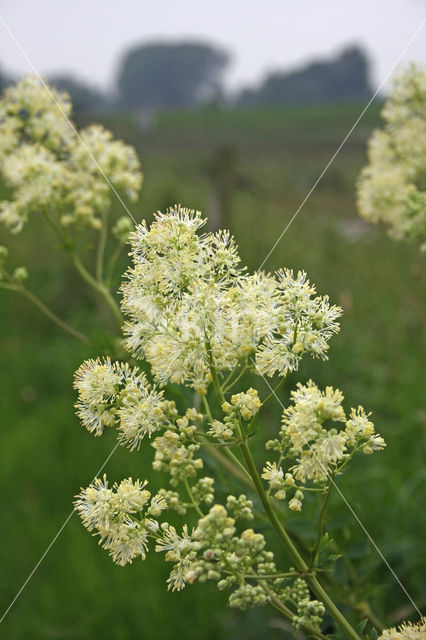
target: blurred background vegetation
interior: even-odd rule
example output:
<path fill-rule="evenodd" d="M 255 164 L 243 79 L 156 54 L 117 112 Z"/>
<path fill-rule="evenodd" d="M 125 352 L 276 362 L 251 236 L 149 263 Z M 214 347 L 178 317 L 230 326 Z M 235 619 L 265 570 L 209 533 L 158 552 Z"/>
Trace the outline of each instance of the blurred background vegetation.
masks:
<path fill-rule="evenodd" d="M 340 334 L 332 340 L 328 363 L 304 360 L 300 371 L 291 375 L 279 395 L 285 404 L 295 383 L 313 378 L 320 386 L 333 385 L 343 390 L 348 407 L 360 403 L 372 411 L 377 430 L 389 443 L 383 454 L 355 459 L 349 472 L 339 479 L 339 487 L 418 606 L 426 607 L 424 576 L 426 560 L 423 537 L 426 515 L 421 506 L 426 476 L 423 460 L 426 441 L 424 301 L 425 283 L 424 260 L 416 248 L 390 240 L 381 229 L 372 228 L 356 215 L 355 180 L 365 161 L 365 144 L 374 126 L 380 125 L 379 104 L 371 107 L 265 265 L 268 271 L 284 266 L 305 270 L 318 289 L 344 308 Z M 306 68 L 305 88 L 297 95 L 301 72 L 287 75 L 277 91 L 277 77 L 256 91 L 247 89 L 233 106 L 223 100 L 218 79 L 227 55 L 218 55 L 201 77 L 203 81 L 165 106 L 163 92 L 149 102 L 133 95 L 124 103 L 125 87 L 133 86 L 122 65 L 122 98 L 107 107 L 99 93 L 79 87 L 80 96 L 57 77 L 57 85 L 69 89 L 76 102 L 78 124 L 100 121 L 138 149 L 145 178 L 140 201 L 131 208 L 134 218 L 152 220 L 152 212 L 177 203 L 204 211 L 213 227 L 229 227 L 237 239 L 243 263 L 257 269 L 362 109 L 361 100 L 369 94 L 365 61 L 359 51 L 349 50 L 357 70 L 336 72 L 335 63 L 319 63 L 316 77 L 312 65 Z M 115 432 L 96 440 L 81 427 L 73 412 L 72 375 L 83 359 L 100 354 L 64 334 L 14 293 L 0 292 L 1 365 L 0 370 L 2 442 L 0 453 L 0 490 L 2 495 L 0 601 L 2 610 L 6 608 L 72 508 L 72 498 L 82 485 L 86 486 L 115 445 Z M 226 593 L 218 593 L 214 584 L 194 585 L 175 595 L 165 591 L 168 566 L 154 553 L 126 568 L 116 567 L 74 516 L 3 623 L 4 638 L 40 640 L 106 638 L 113 640 L 148 638 L 163 640 L 291 638 L 287 625 L 271 611 L 258 609 L 244 613 L 226 608 Z M 10 238 L 0 229 L 0 242 L 12 247 L 10 261 L 30 267 L 29 287 L 72 323 L 104 344 L 110 320 L 79 280 L 40 219 L 34 216 L 21 235 Z M 386 627 L 415 614 L 404 593 L 338 494 L 332 497 L 328 525 L 340 547 L 347 549 L 347 559 L 336 562 L 337 597 L 365 599 Z M 151 469 L 148 439 L 138 453 L 118 448 L 105 469 L 112 481 L 128 476 L 150 478 L 153 488 L 161 484 Z M 261 462 L 263 444 L 279 426 L 281 408 L 271 402 L 257 440 L 257 458 Z M 308 543 L 313 538 L 309 515 L 318 508 L 313 501 L 303 513 L 287 516 L 290 529 Z M 244 491 L 232 479 L 219 473 L 218 490 Z M 117 273 L 116 289 L 128 261 L 124 255 Z M 276 550 L 279 565 L 288 561 Z M 358 89 L 347 80 L 356 76 Z M 146 78 L 153 77 L 147 62 Z M 340 57 L 348 65 L 348 52 Z M 116 216 L 124 213 L 116 203 Z"/>

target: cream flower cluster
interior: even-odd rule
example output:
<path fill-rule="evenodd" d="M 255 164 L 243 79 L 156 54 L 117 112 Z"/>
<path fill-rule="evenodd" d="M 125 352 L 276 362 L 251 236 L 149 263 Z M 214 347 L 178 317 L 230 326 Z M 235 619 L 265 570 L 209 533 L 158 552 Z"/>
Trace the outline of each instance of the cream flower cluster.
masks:
<path fill-rule="evenodd" d="M 71 104 L 67 95 L 46 88 L 36 77 L 27 77 L 16 85 L 6 89 L 0 103 L 0 172 L 11 193 L 9 198 L 0 202 L 0 219 L 13 234 L 20 232 L 29 216 L 44 211 L 57 216 L 59 224 L 83 227 L 100 228 L 102 215 L 109 209 L 113 195 L 106 178 L 117 191 L 130 200 L 135 200 L 140 189 L 142 177 L 137 157 L 133 148 L 113 139 L 112 134 L 101 126 L 93 125 L 81 130 L 78 138 L 67 120 L 71 114 Z"/>
<path fill-rule="evenodd" d="M 292 391 L 292 404 L 284 410 L 279 437 L 266 443 L 266 448 L 276 451 L 279 455 L 279 463 L 268 462 L 264 469 L 263 478 L 268 481 L 271 490 L 278 499 L 285 499 L 289 489 L 296 491 L 288 506 L 294 510 L 300 510 L 304 496 L 297 483 L 303 485 L 308 481 L 324 485 L 345 466 L 354 453 L 360 451 L 368 455 L 385 447 L 384 439 L 375 433 L 374 426 L 361 406 L 356 409 L 352 408 L 348 418 L 342 406 L 343 394 L 329 386 L 322 392 L 311 380 L 305 385 L 298 383 L 296 390 Z M 280 465 L 284 458 L 288 461 L 286 474 Z"/>
<path fill-rule="evenodd" d="M 170 590 L 181 590 L 188 584 L 213 580 L 220 590 L 232 589 L 229 599 L 230 606 L 242 609 L 265 604 L 274 596 L 283 602 L 289 600 L 298 602 L 298 611 L 294 621 L 296 627 L 308 623 L 318 629 L 323 611 L 322 604 L 310 599 L 306 584 L 294 573 L 294 580 L 278 577 L 265 588 L 260 584 L 253 584 L 253 579 L 276 572 L 273 553 L 265 549 L 266 543 L 263 535 L 250 528 L 237 533 L 237 520 L 253 519 L 252 502 L 244 496 L 227 495 L 227 507 L 215 503 L 190 532 L 185 524 L 180 535 L 168 521 L 160 523 L 158 519 L 169 506 L 164 490 L 153 496 L 146 487 L 147 482 L 133 481 L 130 477 L 109 487 L 106 475 L 102 480 L 98 478 L 77 496 L 75 507 L 85 527 L 99 537 L 99 542 L 109 553 L 116 564 L 123 566 L 138 558 L 145 560 L 151 539 L 154 543 L 156 552 L 165 552 L 165 561 L 174 563 L 167 582 Z M 193 488 L 193 497 L 201 497 L 200 502 L 213 502 L 213 482 L 211 478 L 201 478 Z"/>
<path fill-rule="evenodd" d="M 123 289 L 123 310 L 130 320 L 125 324 L 126 347 L 136 357 L 146 357 L 158 382 L 188 383 L 203 394 L 211 380 L 210 372 L 212 363 L 219 373 L 231 372 L 245 358 L 262 375 L 284 374 L 297 368 L 304 352 L 316 357 L 326 358 L 329 338 L 340 329 L 336 321 L 341 313 L 340 308 L 330 305 L 327 296 L 316 296 L 314 288 L 303 273 L 295 275 L 289 269 L 270 276 L 260 271 L 250 276 L 239 265 L 240 260 L 233 240 L 227 232 L 196 234 L 205 223 L 200 213 L 177 207 L 164 214 L 158 213 L 149 229 L 144 223 L 138 227 L 132 239 L 133 267 L 128 271 Z"/>
<path fill-rule="evenodd" d="M 426 70 L 412 64 L 396 78 L 393 90 L 382 112 L 385 123 L 384 128 L 373 133 L 368 146 L 368 155 L 369 163 L 363 170 L 358 181 L 358 204 L 361 215 L 374 223 L 383 222 L 388 228 L 390 233 L 394 238 L 418 241 L 422 242 L 422 248 L 426 248 Z"/>
<path fill-rule="evenodd" d="M 426 637 L 426 618 L 423 617 L 418 623 L 404 623 L 397 628 L 391 628 L 383 631 L 382 635 L 380 636 L 379 640 L 424 640 Z"/>
<path fill-rule="evenodd" d="M 164 500 L 160 495 L 151 497 L 151 493 L 145 487 L 147 483 L 141 483 L 138 479 L 135 483 L 129 478 L 115 484 L 110 489 L 105 475 L 103 480 L 97 479 L 87 488 L 82 490 L 75 502 L 75 509 L 79 514 L 85 527 L 99 536 L 101 545 L 107 550 L 117 564 L 123 566 L 138 557 L 145 559 L 149 537 L 158 530 L 159 526 L 156 519 L 167 506 Z"/>
<path fill-rule="evenodd" d="M 158 392 L 149 383 L 144 373 L 137 368 L 131 368 L 127 363 L 113 362 L 108 358 L 98 359 L 83 362 L 75 375 L 74 386 L 78 391 L 78 400 L 76 404 L 77 414 L 88 431 L 98 436 L 102 435 L 105 427 L 117 426 L 120 434 L 120 440 L 131 449 L 139 448 L 141 441 L 145 435 L 149 436 L 160 428 L 168 426 L 177 415 L 174 403 L 164 400 L 162 391 Z"/>
<path fill-rule="evenodd" d="M 125 326 L 124 344 L 134 357 L 147 359 L 155 385 L 137 367 L 105 358 L 86 361 L 76 373 L 77 412 L 86 429 L 100 436 L 106 427 L 116 426 L 121 442 L 134 450 L 148 434 L 154 451 L 153 469 L 163 475 L 162 487 L 153 498 L 143 484 L 128 480 L 109 489 L 106 481 L 97 480 L 79 495 L 76 506 L 86 527 L 98 534 L 103 545 L 120 565 L 145 556 L 150 540 L 173 566 L 168 579 L 169 589 L 176 591 L 196 582 L 215 581 L 220 590 L 230 589 L 229 605 L 241 609 L 268 604 L 284 608 L 296 628 L 319 631 L 324 605 L 311 597 L 310 576 L 291 567 L 287 573 L 279 573 L 262 533 L 254 528 L 240 528 L 240 520 L 254 520 L 253 503 L 246 495 L 223 495 L 222 504 L 217 503 L 213 477 L 201 474 L 205 465 L 201 451 L 211 451 L 231 469 L 249 478 L 264 506 L 271 495 L 280 500 L 287 499 L 290 510 L 301 511 L 305 491 L 325 491 L 329 474 L 340 472 L 356 451 L 371 453 L 385 445 L 361 406 L 345 415 L 342 392 L 328 387 L 323 392 L 311 381 L 292 392 L 292 403 L 284 412 L 279 436 L 266 445 L 278 455 L 275 461 L 265 463 L 262 476 L 270 488 L 265 492 L 248 447 L 263 405 L 257 389 L 241 385 L 231 392 L 246 373 L 283 376 L 297 368 L 304 353 L 326 358 L 329 338 L 338 331 L 339 308 L 330 305 L 327 296 L 318 296 L 304 274 L 283 270 L 271 275 L 260 272 L 250 275 L 241 267 L 236 247 L 228 232 L 202 234 L 202 214 L 177 207 L 164 214 L 158 212 L 150 228 L 142 223 L 132 235 L 133 266 L 128 270 L 123 288 L 123 309 L 129 318 Z M 176 404 L 165 399 L 165 391 L 157 388 L 170 382 L 183 384 L 193 389 L 183 389 Z M 182 528 L 156 520 L 166 508 L 186 517 Z M 189 393 L 195 406 L 188 405 Z"/>

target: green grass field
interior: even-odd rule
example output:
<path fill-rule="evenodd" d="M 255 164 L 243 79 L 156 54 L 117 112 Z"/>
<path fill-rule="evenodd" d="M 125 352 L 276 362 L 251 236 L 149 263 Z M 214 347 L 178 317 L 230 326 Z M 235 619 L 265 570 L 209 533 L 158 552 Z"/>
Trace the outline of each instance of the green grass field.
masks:
<path fill-rule="evenodd" d="M 338 482 L 343 493 L 417 605 L 426 607 L 424 534 L 426 519 L 424 510 L 426 409 L 424 402 L 425 342 L 425 263 L 417 248 L 394 242 L 381 229 L 369 227 L 357 216 L 354 194 L 356 177 L 365 160 L 365 143 L 373 127 L 379 123 L 378 107 L 371 108 L 263 268 L 270 270 L 283 266 L 306 270 L 320 293 L 325 293 L 344 308 L 340 334 L 332 340 L 328 363 L 304 360 L 300 372 L 292 374 L 279 394 L 284 403 L 296 382 L 312 378 L 320 385 L 332 384 L 343 390 L 348 407 L 360 403 L 372 411 L 376 428 L 389 444 L 383 453 L 358 459 Z M 0 370 L 2 442 L 0 462 L 2 511 L 1 542 L 0 609 L 5 610 L 71 510 L 74 493 L 89 483 L 115 444 L 114 432 L 96 440 L 81 427 L 73 412 L 72 375 L 83 359 L 97 354 L 61 333 L 24 300 L 0 291 L 1 366 Z M 149 133 L 142 134 L 128 118 L 115 118 L 110 122 L 117 134 L 134 143 L 141 157 L 145 179 L 140 202 L 131 209 L 136 219 L 151 218 L 153 211 L 177 203 L 208 213 L 212 195 L 211 165 L 214 153 L 223 145 L 231 145 L 235 154 L 235 183 L 230 216 L 224 223 L 235 234 L 243 261 L 252 269 L 258 268 L 363 107 L 356 105 L 240 113 L 213 111 L 162 115 Z M 125 568 L 117 567 L 73 516 L 4 621 L 2 637 L 9 639 L 115 640 L 152 639 L 163 640 L 291 638 L 290 632 L 273 611 L 257 609 L 244 613 L 226 608 L 226 596 L 211 583 L 189 587 L 177 595 L 166 592 L 167 565 L 156 554 Z M 13 264 L 26 264 L 30 271 L 29 286 L 81 329 L 96 334 L 100 343 L 109 321 L 74 274 L 40 220 L 34 218 L 20 237 L 7 238 Z M 415 614 L 409 601 L 339 495 L 333 495 L 328 521 L 339 543 L 347 549 L 351 564 L 337 561 L 337 582 L 345 583 L 348 572 L 352 572 L 352 591 L 368 600 L 374 612 L 388 625 Z M 131 475 L 158 481 L 150 469 L 148 440 L 140 453 L 117 449 L 105 470 L 113 480 Z M 261 463 L 262 444 L 279 425 L 280 407 L 271 406 L 258 439 L 258 459 Z M 312 534 L 306 513 L 289 517 L 289 527 L 307 542 Z M 218 487 L 226 488 L 231 481 L 221 476 Z M 6 231 L 0 230 L 0 244 L 6 243 Z M 103 322 L 94 324 L 93 310 Z"/>

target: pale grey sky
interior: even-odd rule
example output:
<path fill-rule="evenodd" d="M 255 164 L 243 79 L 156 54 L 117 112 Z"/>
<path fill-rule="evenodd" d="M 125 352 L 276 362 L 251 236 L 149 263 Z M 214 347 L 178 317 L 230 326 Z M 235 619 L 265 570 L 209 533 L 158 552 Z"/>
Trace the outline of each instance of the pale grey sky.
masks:
<path fill-rule="evenodd" d="M 346 45 L 356 43 L 364 46 L 372 61 L 373 82 L 378 85 L 426 15 L 426 0 L 156 0 L 0 0 L 0 14 L 39 72 L 44 75 L 59 71 L 69 71 L 104 88 L 111 86 L 120 56 L 128 46 L 150 40 L 191 38 L 204 39 L 224 47 L 233 54 L 233 62 L 226 82 L 230 88 L 259 81 L 268 70 L 294 67 L 314 57 L 329 57 Z M 28 64 L 0 22 L 0 66 L 16 74 L 30 73 Z M 426 63 L 426 24 L 403 58 Z"/>

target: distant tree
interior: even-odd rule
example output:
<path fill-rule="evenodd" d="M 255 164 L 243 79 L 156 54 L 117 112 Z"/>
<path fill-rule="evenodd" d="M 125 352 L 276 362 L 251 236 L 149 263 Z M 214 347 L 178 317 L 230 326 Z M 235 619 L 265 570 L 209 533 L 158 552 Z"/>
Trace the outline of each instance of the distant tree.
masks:
<path fill-rule="evenodd" d="M 364 98 L 370 95 L 371 91 L 368 77 L 368 63 L 365 53 L 357 47 L 352 47 L 343 51 L 334 61 L 316 61 L 311 63 L 299 70 L 287 73 L 277 72 L 269 74 L 261 86 L 257 89 L 246 89 L 241 92 L 237 103 L 244 106 L 259 105 L 265 106 L 274 105 L 325 102 L 336 102 L 351 101 Z"/>
<path fill-rule="evenodd" d="M 71 75 L 65 74 L 61 74 L 49 77 L 49 84 L 58 90 L 67 92 L 69 95 L 73 104 L 73 111 L 77 114 L 82 113 L 103 111 L 107 105 L 107 100 L 104 94 L 96 88 Z"/>
<path fill-rule="evenodd" d="M 230 59 L 226 52 L 211 45 L 195 42 L 172 43 L 155 43 L 137 47 L 129 51 L 122 60 L 117 79 L 120 103 L 125 107 L 134 109 L 180 107 L 189 107 L 211 100 L 220 93 L 222 75 Z"/>

